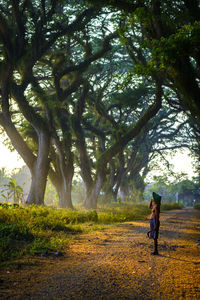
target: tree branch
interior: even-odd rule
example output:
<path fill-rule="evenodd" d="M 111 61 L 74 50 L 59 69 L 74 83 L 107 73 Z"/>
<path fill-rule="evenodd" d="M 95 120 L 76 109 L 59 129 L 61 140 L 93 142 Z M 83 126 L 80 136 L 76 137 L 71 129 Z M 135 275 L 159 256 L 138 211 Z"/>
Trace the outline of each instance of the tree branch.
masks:
<path fill-rule="evenodd" d="M 82 71 L 86 70 L 89 65 L 96 60 L 100 58 L 107 52 L 110 50 L 110 41 L 114 38 L 118 36 L 118 35 L 117 31 L 107 36 L 103 42 L 102 48 L 94 54 L 92 55 L 88 58 L 80 63 L 76 65 L 66 67 L 64 70 L 59 73 L 60 77 L 75 71 Z"/>
<path fill-rule="evenodd" d="M 150 106 L 148 108 L 134 126 L 130 129 L 125 134 L 121 136 L 120 140 L 116 141 L 110 148 L 101 155 L 98 161 L 98 167 L 105 167 L 106 165 L 110 160 L 110 159 L 122 150 L 126 144 L 140 133 L 149 120 L 155 116 L 161 107 L 162 99 L 162 88 L 161 83 L 157 83 L 156 94 L 156 99 L 154 103 Z"/>
<path fill-rule="evenodd" d="M 0 115 L 0 124 L 4 129 L 9 137 L 11 141 L 13 146 L 17 151 L 23 159 L 24 161 L 31 170 L 36 159 L 36 158 L 24 140 L 15 127 L 7 113 L 5 116 L 2 112 Z"/>

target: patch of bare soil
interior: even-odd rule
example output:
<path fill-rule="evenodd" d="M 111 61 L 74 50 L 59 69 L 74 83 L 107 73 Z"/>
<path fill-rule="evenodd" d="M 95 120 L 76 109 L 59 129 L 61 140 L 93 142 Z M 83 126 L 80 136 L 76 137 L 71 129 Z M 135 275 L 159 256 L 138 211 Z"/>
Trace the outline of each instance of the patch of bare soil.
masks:
<path fill-rule="evenodd" d="M 200 235 L 200 212 L 192 209 L 184 209 L 179 211 L 173 211 L 161 214 L 161 222 L 159 244 L 159 256 L 151 256 L 153 242 L 147 238 L 146 234 L 148 230 L 148 221 L 129 222 L 103 231 L 95 232 L 77 237 L 66 251 L 65 256 L 55 259 L 54 257 L 32 258 L 29 265 L 18 264 L 15 268 L 0 270 L 0 299 L 72 299 L 76 300 L 107 299 L 200 299 L 200 246 L 198 246 Z"/>

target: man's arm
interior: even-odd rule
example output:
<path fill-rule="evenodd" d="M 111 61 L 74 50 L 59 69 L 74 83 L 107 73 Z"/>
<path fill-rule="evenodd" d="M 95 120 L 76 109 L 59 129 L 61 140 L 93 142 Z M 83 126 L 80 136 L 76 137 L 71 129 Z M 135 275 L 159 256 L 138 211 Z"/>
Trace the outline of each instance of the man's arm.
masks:
<path fill-rule="evenodd" d="M 156 220 L 155 230 L 158 230 L 159 226 L 159 210 L 157 206 L 156 205 L 155 214 L 155 222 Z"/>
<path fill-rule="evenodd" d="M 150 201 L 149 208 L 152 209 L 153 208 L 152 199 Z"/>

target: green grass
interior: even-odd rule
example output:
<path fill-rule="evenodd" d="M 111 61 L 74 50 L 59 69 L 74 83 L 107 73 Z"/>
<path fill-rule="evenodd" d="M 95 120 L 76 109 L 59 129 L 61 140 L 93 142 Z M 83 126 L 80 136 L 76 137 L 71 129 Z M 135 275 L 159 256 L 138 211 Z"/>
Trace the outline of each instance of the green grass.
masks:
<path fill-rule="evenodd" d="M 164 202 L 161 206 L 161 212 L 164 211 L 166 211 L 176 209 L 180 209 L 184 207 L 184 206 L 183 204 L 173 203 L 166 203 Z"/>
<path fill-rule="evenodd" d="M 198 203 L 194 205 L 194 207 L 195 209 L 199 209 L 200 211 L 200 203 Z"/>
<path fill-rule="evenodd" d="M 147 204 L 140 204 L 120 203 L 122 204 L 117 203 L 113 203 L 108 206 L 103 206 L 99 208 L 98 215 L 98 222 L 104 224 L 109 224 L 118 223 L 135 220 L 139 220 L 143 219 L 150 214 L 150 211 Z"/>
<path fill-rule="evenodd" d="M 0 262 L 1 264 L 29 253 L 35 253 L 47 251 L 61 251 L 67 247 L 74 235 L 95 230 L 100 230 L 110 225 L 107 224 L 114 224 L 129 221 L 143 219 L 149 215 L 150 211 L 147 204 L 116 203 L 112 203 L 106 206 L 100 206 L 97 211 L 93 210 L 81 210 L 55 209 L 33 205 L 29 207 L 21 207 L 17 205 L 0 204 Z M 174 204 L 162 204 L 162 210 L 182 208 Z"/>

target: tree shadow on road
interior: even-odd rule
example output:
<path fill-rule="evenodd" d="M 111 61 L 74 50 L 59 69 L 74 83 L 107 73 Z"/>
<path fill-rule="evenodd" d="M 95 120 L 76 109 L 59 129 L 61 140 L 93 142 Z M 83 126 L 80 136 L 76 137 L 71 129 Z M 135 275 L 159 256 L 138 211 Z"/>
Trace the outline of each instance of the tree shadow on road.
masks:
<path fill-rule="evenodd" d="M 185 262 L 190 263 L 196 264 L 194 265 L 200 264 L 200 262 L 196 262 L 182 259 L 169 256 L 165 255 L 159 254 L 159 257 L 168 258 L 173 260 Z"/>
<path fill-rule="evenodd" d="M 162 226 L 160 230 L 160 234 L 163 240 L 165 237 L 171 239 L 177 239 L 178 236 L 181 239 L 188 240 L 186 241 L 190 240 L 197 241 L 199 237 L 199 233 L 192 233 L 192 235 L 189 231 L 188 233 L 183 230 L 181 232 L 180 228 L 179 231 L 174 230 L 170 230 L 162 229 Z"/>

